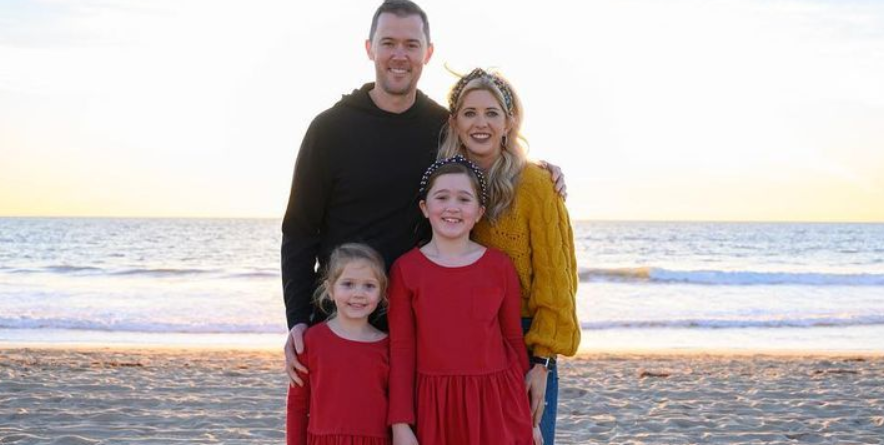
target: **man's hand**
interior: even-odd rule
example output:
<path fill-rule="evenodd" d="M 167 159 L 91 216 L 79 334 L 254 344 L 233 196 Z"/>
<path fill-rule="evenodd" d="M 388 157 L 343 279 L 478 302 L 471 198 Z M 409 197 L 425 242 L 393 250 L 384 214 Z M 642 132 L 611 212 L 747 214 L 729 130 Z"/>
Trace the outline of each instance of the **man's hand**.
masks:
<path fill-rule="evenodd" d="M 414 433 L 409 425 L 404 423 L 399 423 L 392 425 L 393 439 L 393 444 L 396 445 L 420 445 L 419 444 Z"/>
<path fill-rule="evenodd" d="M 526 388 L 529 394 L 530 405 L 533 421 L 533 425 L 539 425 L 542 418 L 545 407 L 545 399 L 548 371 L 543 365 L 535 364 L 525 377 Z"/>
<path fill-rule="evenodd" d="M 298 361 L 297 354 L 303 353 L 304 349 L 304 345 L 303 336 L 308 327 L 305 323 L 295 325 L 290 331 L 284 348 L 286 363 L 286 371 L 292 385 L 304 386 L 304 382 L 297 373 L 300 372 L 305 374 L 309 373 L 306 367 Z"/>
<path fill-rule="evenodd" d="M 555 189 L 558 194 L 562 196 L 563 199 L 567 199 L 567 186 L 565 182 L 564 174 L 559 166 L 542 160 L 538 162 L 540 166 L 547 170 L 550 174 L 552 180 L 553 180 Z"/>

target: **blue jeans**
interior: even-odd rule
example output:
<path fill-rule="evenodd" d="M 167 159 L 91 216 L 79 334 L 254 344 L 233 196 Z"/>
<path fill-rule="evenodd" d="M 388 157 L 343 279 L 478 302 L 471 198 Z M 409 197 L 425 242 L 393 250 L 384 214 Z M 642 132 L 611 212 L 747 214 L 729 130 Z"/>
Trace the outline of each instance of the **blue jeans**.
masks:
<path fill-rule="evenodd" d="M 557 369 L 554 367 L 548 374 L 546 393 L 545 398 L 546 406 L 541 421 L 540 427 L 545 445 L 554 445 L 556 421 L 558 392 L 558 378 Z M 523 318 L 522 323 L 523 333 L 527 333 L 530 328 L 532 322 L 532 318 Z"/>

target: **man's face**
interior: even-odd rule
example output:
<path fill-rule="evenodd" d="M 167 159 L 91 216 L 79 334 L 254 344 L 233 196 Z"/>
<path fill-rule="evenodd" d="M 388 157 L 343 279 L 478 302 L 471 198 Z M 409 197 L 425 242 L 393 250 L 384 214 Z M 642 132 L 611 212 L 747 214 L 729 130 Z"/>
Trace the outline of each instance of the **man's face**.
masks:
<path fill-rule="evenodd" d="M 417 84 L 424 64 L 428 62 L 432 54 L 433 48 L 428 44 L 423 28 L 423 23 L 419 15 L 410 15 L 403 17 L 390 13 L 384 13 L 379 16 L 376 31 L 371 41 L 366 41 L 366 49 L 371 60 L 375 62 L 376 76 L 376 86 L 391 95 L 406 95 L 414 92 L 417 88 Z"/>

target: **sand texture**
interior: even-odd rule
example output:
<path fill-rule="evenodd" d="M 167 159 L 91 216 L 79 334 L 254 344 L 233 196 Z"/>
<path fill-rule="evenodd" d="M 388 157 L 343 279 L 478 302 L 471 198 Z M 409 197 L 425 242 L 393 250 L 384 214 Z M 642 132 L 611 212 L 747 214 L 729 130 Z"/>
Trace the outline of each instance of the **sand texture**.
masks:
<path fill-rule="evenodd" d="M 559 416 L 559 444 L 603 443 L 698 444 L 884 444 L 884 358 L 874 357 L 698 356 L 612 356 L 590 357 L 570 361 L 562 368 Z"/>
<path fill-rule="evenodd" d="M 558 444 L 683 444 L 704 443 L 845 444 L 884 443 L 884 357 L 681 355 L 597 354 L 561 362 L 561 382 Z M 167 350 L 0 348 L 0 444 L 138 444 L 201 443 L 252 444 L 283 443 L 285 381 L 280 354 L 274 352 Z"/>

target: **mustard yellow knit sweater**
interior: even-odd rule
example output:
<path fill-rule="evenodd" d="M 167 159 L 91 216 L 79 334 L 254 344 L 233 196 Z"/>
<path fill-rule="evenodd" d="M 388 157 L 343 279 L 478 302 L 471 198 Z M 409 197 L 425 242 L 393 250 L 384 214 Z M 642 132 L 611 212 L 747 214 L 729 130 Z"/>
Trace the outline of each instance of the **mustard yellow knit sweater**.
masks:
<path fill-rule="evenodd" d="M 533 321 L 525 339 L 528 347 L 535 356 L 547 357 L 555 354 L 572 355 L 576 352 L 580 339 L 580 329 L 575 310 L 575 299 L 577 287 L 577 274 L 573 235 L 567 210 L 561 197 L 557 195 L 548 172 L 530 162 L 521 173 L 514 202 L 493 226 L 484 218 L 473 229 L 472 235 L 475 242 L 503 251 L 511 258 L 519 276 L 522 296 L 521 312 L 523 317 L 532 317 Z"/>

